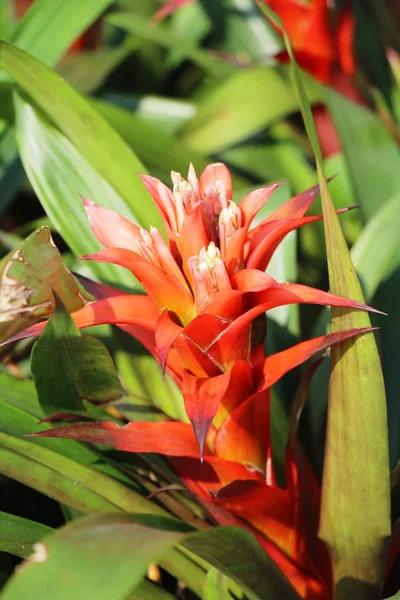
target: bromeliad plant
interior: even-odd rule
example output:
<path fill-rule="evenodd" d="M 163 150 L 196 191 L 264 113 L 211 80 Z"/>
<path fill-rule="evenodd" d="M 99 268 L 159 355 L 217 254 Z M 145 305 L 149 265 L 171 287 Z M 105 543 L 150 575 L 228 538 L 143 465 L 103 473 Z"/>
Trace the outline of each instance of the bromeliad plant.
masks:
<path fill-rule="evenodd" d="M 148 295 L 133 295 L 96 287 L 104 296 L 71 314 L 78 328 L 107 323 L 117 325 L 139 340 L 180 386 L 189 423 L 175 421 L 131 423 L 122 427 L 111 421 L 87 422 L 46 430 L 36 436 L 62 437 L 104 444 L 120 450 L 143 453 L 154 452 L 167 456 L 173 468 L 218 524 L 238 524 L 250 530 L 302 598 L 329 599 L 332 595 L 331 570 L 327 549 L 317 537 L 320 494 L 319 484 L 297 444 L 294 424 L 289 440 L 286 459 L 286 484 L 284 490 L 277 484 L 271 450 L 270 427 L 270 388 L 287 372 L 332 345 L 371 330 L 367 328 L 341 331 L 299 343 L 276 354 L 265 356 L 266 312 L 279 306 L 307 303 L 363 310 L 373 310 L 361 303 L 313 288 L 291 283 L 278 283 L 265 272 L 276 248 L 289 232 L 321 218 L 304 216 L 319 191 L 317 186 L 289 200 L 254 227 L 254 219 L 276 188 L 277 184 L 251 192 L 236 205 L 232 200 L 232 184 L 229 171 L 222 163 L 208 165 L 198 179 L 191 165 L 186 180 L 178 173 L 172 172 L 173 190 L 148 175 L 141 177 L 163 219 L 167 240 L 152 226 L 148 232 L 112 211 L 83 199 L 92 230 L 104 249 L 83 258 L 120 265 L 130 270 L 143 286 Z M 14 336 L 10 341 L 38 335 L 47 324 L 39 323 Z"/>

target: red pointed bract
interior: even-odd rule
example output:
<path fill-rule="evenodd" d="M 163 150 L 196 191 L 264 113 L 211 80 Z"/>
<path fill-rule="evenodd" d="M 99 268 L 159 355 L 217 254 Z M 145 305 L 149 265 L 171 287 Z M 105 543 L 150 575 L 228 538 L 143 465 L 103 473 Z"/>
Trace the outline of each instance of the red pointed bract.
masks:
<path fill-rule="evenodd" d="M 122 266 L 128 269 L 136 276 L 150 296 L 161 310 L 167 308 L 177 314 L 182 316 L 183 319 L 188 320 L 194 316 L 194 304 L 193 297 L 187 289 L 183 287 L 179 281 L 171 274 L 164 272 L 159 268 L 133 252 L 122 248 L 113 248 L 111 249 L 106 249 L 94 254 L 85 256 L 84 259 L 91 260 L 98 262 L 107 262 Z"/>
<path fill-rule="evenodd" d="M 136 249 L 136 240 L 140 234 L 140 228 L 136 225 L 113 211 L 102 207 L 82 197 L 91 228 L 95 236 L 102 245 L 106 248 L 110 248 L 117 247 L 135 251 Z"/>
<path fill-rule="evenodd" d="M 378 328 L 369 327 L 337 332 L 302 342 L 288 349 L 265 358 L 263 370 L 263 380 L 260 386 L 260 390 L 269 388 L 281 378 L 285 373 L 298 366 L 319 352 L 333 345 L 356 336 L 372 332 Z"/>
<path fill-rule="evenodd" d="M 32 437 L 54 437 L 71 439 L 99 444 L 104 444 L 122 451 L 143 453 L 154 452 L 164 455 L 173 456 L 199 457 L 199 448 L 191 426 L 185 423 L 164 421 L 160 422 L 133 422 L 121 427 L 114 422 L 105 422 L 86 423 L 51 429 L 33 434 Z M 203 452 L 207 453 L 206 445 Z"/>

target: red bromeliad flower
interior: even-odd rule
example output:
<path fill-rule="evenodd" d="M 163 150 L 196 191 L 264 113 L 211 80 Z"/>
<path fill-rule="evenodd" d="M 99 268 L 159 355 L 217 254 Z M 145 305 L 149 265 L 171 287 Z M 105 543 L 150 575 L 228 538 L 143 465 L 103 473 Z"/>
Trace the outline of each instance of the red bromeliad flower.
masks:
<path fill-rule="evenodd" d="M 168 456 L 177 473 L 220 524 L 240 524 L 252 531 L 303 598 L 330 598 L 330 562 L 325 548 L 316 538 L 319 497 L 319 486 L 302 458 L 293 435 L 288 450 L 286 489 L 277 488 L 272 465 L 269 428 L 270 388 L 287 372 L 328 346 L 368 330 L 354 330 L 327 335 L 298 344 L 279 353 L 265 357 L 266 310 L 294 303 L 311 303 L 367 310 L 365 305 L 303 285 L 279 283 L 265 273 L 275 249 L 290 231 L 321 218 L 304 216 L 318 192 L 317 186 L 289 200 L 254 227 L 253 220 L 276 188 L 277 184 L 251 192 L 238 205 L 232 202 L 231 174 L 222 163 L 208 165 L 198 180 L 191 165 L 186 181 L 177 173 L 172 173 L 173 190 L 151 176 L 141 177 L 164 220 L 168 244 L 155 227 L 147 231 L 111 211 L 84 199 L 92 231 L 105 248 L 84 258 L 125 266 L 136 276 L 148 295 L 109 295 L 88 305 L 71 315 L 80 328 L 106 323 L 117 324 L 137 338 L 155 357 L 181 388 L 186 411 L 192 424 L 178 422 L 132 423 L 122 427 L 110 422 L 77 424 L 47 431 L 38 435 L 66 437 L 106 444 L 122 450 L 137 452 L 156 452 Z M 39 334 L 46 323 L 40 323 L 15 336 L 13 340 Z M 312 506 L 303 511 L 302 490 L 306 484 Z"/>
<path fill-rule="evenodd" d="M 284 28 L 290 39 L 298 64 L 322 82 L 331 84 L 335 83 L 335 78 L 339 72 L 351 77 L 355 74 L 355 63 L 353 47 L 354 31 L 354 18 L 348 7 L 335 13 L 327 0 L 261 0 L 266 4 L 281 18 Z M 288 60 L 287 52 L 281 55 L 282 60 Z"/>
<path fill-rule="evenodd" d="M 290 39 L 295 56 L 299 66 L 325 84 L 329 85 L 348 98 L 356 102 L 366 104 L 354 82 L 355 71 L 354 35 L 355 25 L 354 17 L 349 7 L 334 10 L 328 0 L 259 0 L 266 4 L 281 18 L 283 26 Z M 321 105 L 313 108 L 313 113 L 321 145 L 323 155 L 327 157 L 340 151 L 342 147 L 333 122 L 325 108 Z M 288 52 L 282 51 L 277 58 L 283 62 L 289 62 Z"/>

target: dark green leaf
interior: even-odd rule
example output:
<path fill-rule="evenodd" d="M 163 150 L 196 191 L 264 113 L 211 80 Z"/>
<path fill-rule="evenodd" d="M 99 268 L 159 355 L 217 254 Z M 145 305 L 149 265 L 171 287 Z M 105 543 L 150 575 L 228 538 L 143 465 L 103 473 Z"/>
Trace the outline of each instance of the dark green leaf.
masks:
<path fill-rule="evenodd" d="M 129 13 L 121 12 L 111 14 L 107 18 L 108 22 L 129 32 L 142 39 L 176 51 L 182 56 L 190 60 L 206 71 L 210 75 L 216 78 L 224 78 L 236 70 L 235 66 L 216 57 L 205 50 L 196 47 L 190 42 L 175 35 L 171 32 L 162 24 L 158 24 L 148 21 L 137 14 L 133 15 Z"/>
<path fill-rule="evenodd" d="M 0 551 L 9 553 L 21 557 L 28 557 L 32 552 L 32 546 L 36 543 L 43 537 L 51 531 L 51 528 L 36 522 L 17 516 L 0 511 Z"/>
<path fill-rule="evenodd" d="M 5 600 L 21 600 L 27 596 L 35 598 L 46 597 L 63 600 L 94 597 L 98 600 L 125 600 L 129 593 L 144 578 L 149 563 L 160 559 L 171 546 L 180 541 L 183 535 L 181 531 L 162 529 L 150 532 L 148 528 L 137 523 L 134 517 L 126 514 L 108 514 L 76 520 L 48 535 L 43 542 L 36 544 L 34 553 L 19 572 L 12 577 L 2 594 Z"/>
<path fill-rule="evenodd" d="M 217 569 L 238 583 L 251 600 L 299 599 L 298 595 L 290 585 L 273 562 L 250 533 L 241 528 L 233 527 L 218 527 L 205 532 L 201 532 L 191 535 L 183 541 L 183 546 L 212 564 Z"/>
<path fill-rule="evenodd" d="M 45 414 L 51 414 L 55 412 L 83 412 L 84 408 L 82 403 L 83 399 L 99 402 L 105 402 L 117 399 L 123 395 L 123 391 L 111 357 L 106 347 L 97 339 L 87 336 L 82 336 L 69 314 L 61 302 L 57 303 L 56 309 L 46 325 L 40 337 L 35 344 L 31 356 L 31 370 L 40 402 Z"/>

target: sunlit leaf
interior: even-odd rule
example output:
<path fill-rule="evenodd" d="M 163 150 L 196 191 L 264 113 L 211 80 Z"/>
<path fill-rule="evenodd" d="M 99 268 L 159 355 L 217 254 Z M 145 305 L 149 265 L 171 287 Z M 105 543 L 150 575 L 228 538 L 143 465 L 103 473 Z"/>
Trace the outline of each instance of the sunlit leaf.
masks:
<path fill-rule="evenodd" d="M 102 342 L 90 336 L 82 336 L 65 307 L 58 301 L 54 312 L 33 348 L 31 356 L 31 370 L 41 406 L 46 414 L 74 411 L 84 412 L 83 399 L 99 403 L 117 399 L 123 395 L 123 391 L 111 357 Z"/>

